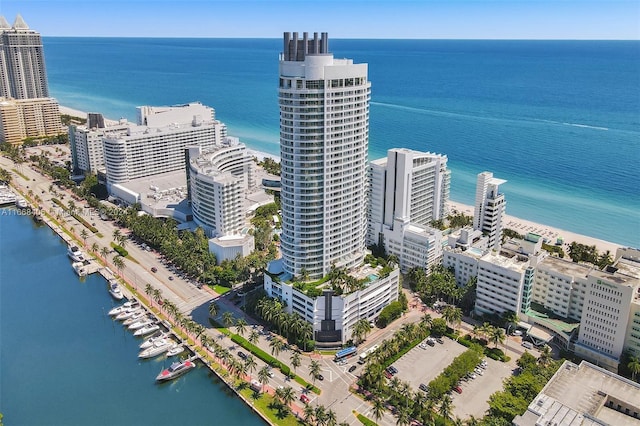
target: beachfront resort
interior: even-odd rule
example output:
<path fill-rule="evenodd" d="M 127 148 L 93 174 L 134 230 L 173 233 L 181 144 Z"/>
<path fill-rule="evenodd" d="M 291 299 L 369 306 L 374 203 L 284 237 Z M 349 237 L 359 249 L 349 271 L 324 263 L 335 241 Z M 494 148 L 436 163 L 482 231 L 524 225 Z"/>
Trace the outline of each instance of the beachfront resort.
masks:
<path fill-rule="evenodd" d="M 620 247 L 615 254 L 552 237 L 551 232 L 523 232 L 506 219 L 508 193 L 502 190 L 506 181 L 486 171 L 478 172 L 473 215 L 466 215 L 449 200 L 450 178 L 446 155 L 396 148 L 388 150 L 387 157 L 367 162 L 370 91 L 367 64 L 332 57 L 327 34 L 285 33 L 279 61 L 280 162 L 255 161 L 241 141 L 227 134 L 226 126 L 215 118 L 214 108 L 197 103 L 138 107 L 138 123 L 113 122 L 91 113 L 87 122 L 68 125 L 71 169 L 57 190 L 79 203 L 82 197 L 105 219 L 65 232 L 71 245 L 87 242 L 80 229 L 116 239 L 113 244 L 123 250 L 123 241 L 138 241 L 135 258 L 148 259 L 134 267 L 122 252 L 112 260 L 93 247 L 84 247 L 131 286 L 129 296 L 136 292 L 135 270 L 146 269 L 169 303 L 203 328 L 201 336 L 219 336 L 227 327 L 242 350 L 220 358 L 207 338 L 192 338 L 193 351 L 203 347 L 202 359 L 230 371 L 247 360 L 247 352 L 273 365 L 265 352 L 271 352 L 280 367 L 279 378 L 270 369 L 250 386 L 256 393 L 281 394 L 291 371 L 282 353 L 304 354 L 307 371 L 301 374 L 308 390 L 283 403 L 301 420 L 312 401 L 328 407 L 336 397 L 351 399 L 348 407 L 331 407 L 347 424 L 359 424 L 354 404 L 370 418 L 409 418 L 427 425 L 439 406 L 439 422 L 486 416 L 511 421 L 517 413 L 523 425 L 542 414 L 529 399 L 527 413 L 501 412 L 489 395 L 502 391 L 502 380 L 516 381 L 514 370 L 534 367 L 513 358 L 534 354 L 552 377 L 554 364 L 549 357 L 574 356 L 585 360 L 579 367 L 564 363 L 563 370 L 601 371 L 636 397 L 623 401 L 613 393 L 597 411 L 632 423 L 638 419 L 639 386 L 613 373 L 638 374 L 640 350 L 640 250 Z M 29 172 L 10 172 L 21 154 L 7 146 L 4 178 L 34 204 L 61 204 L 53 190 L 52 167 L 33 147 Z M 191 239 L 207 242 L 200 258 L 186 256 L 144 231 L 141 222 L 155 220 L 158 228 L 174 221 L 182 244 Z M 36 197 L 19 178 L 24 174 L 51 185 Z M 106 192 L 100 196 L 68 177 L 88 175 Z M 549 383 L 535 400 L 544 402 L 557 381 Z M 248 324 L 261 335 L 247 341 L 242 337 Z M 433 402 L 429 405 L 407 408 L 415 397 Z M 582 425 L 581 408 L 572 407 L 577 413 L 569 424 Z M 317 411 L 305 422 L 323 424 Z M 457 372 L 445 380 L 440 374 L 448 368 Z M 155 306 L 172 323 L 178 318 Z M 194 295 L 188 302 L 179 298 L 184 291 Z M 204 318 L 197 307 L 210 306 Z M 234 390 L 235 381 L 222 374 Z M 171 348 L 166 340 L 158 351 Z M 252 375 L 239 374 L 240 382 Z"/>

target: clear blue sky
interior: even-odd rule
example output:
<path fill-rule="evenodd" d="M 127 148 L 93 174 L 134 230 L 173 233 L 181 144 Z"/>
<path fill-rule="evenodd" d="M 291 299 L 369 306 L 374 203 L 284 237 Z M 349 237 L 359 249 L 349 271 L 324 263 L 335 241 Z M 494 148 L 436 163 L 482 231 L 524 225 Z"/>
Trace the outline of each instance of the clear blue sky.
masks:
<path fill-rule="evenodd" d="M 17 13 L 21 14 L 29 26 L 45 36 L 122 36 L 145 37 L 241 37 L 280 38 L 283 31 L 328 32 L 332 38 L 425 38 L 472 39 L 640 39 L 640 0 L 385 0 L 110 0 L 0 0 L 0 12 L 11 25 Z"/>

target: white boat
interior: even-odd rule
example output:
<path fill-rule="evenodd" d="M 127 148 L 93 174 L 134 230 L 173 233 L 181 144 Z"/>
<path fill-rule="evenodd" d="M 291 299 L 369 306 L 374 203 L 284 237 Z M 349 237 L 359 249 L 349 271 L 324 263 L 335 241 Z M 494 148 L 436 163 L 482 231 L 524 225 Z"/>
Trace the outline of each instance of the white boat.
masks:
<path fill-rule="evenodd" d="M 109 292 L 111 296 L 118 300 L 123 300 L 124 296 L 117 282 L 113 281 L 108 285 L 110 285 Z"/>
<path fill-rule="evenodd" d="M 175 344 L 167 351 L 166 356 L 169 357 L 177 355 L 181 353 L 185 350 L 184 346 L 179 344 Z"/>
<path fill-rule="evenodd" d="M 170 380 L 180 376 L 190 370 L 196 367 L 194 361 L 196 357 L 195 356 L 180 362 L 176 362 L 172 363 L 170 367 L 162 370 L 156 378 L 156 380 L 161 382 Z"/>
<path fill-rule="evenodd" d="M 87 270 L 85 264 L 82 262 L 74 262 L 73 264 L 72 262 L 72 267 L 78 276 L 82 277 L 87 275 Z"/>
<path fill-rule="evenodd" d="M 147 338 L 139 345 L 140 349 L 145 349 L 149 347 L 156 341 L 168 336 L 168 333 L 160 332 L 156 332 L 151 336 Z"/>
<path fill-rule="evenodd" d="M 159 330 L 160 326 L 156 323 L 152 323 L 152 324 L 144 326 L 141 328 L 135 331 L 134 336 L 144 336 Z"/>
<path fill-rule="evenodd" d="M 86 259 L 82 251 L 76 246 L 69 246 L 67 253 L 70 258 L 75 262 L 82 262 Z"/>
<path fill-rule="evenodd" d="M 27 202 L 24 198 L 20 197 L 17 197 L 15 203 L 16 207 L 20 209 L 25 209 L 28 207 L 28 203 Z"/>
<path fill-rule="evenodd" d="M 173 346 L 175 342 L 167 338 L 165 338 L 155 342 L 152 346 L 143 350 L 139 353 L 139 358 L 151 358 L 157 356 L 166 352 Z"/>
<path fill-rule="evenodd" d="M 112 308 L 108 313 L 108 315 L 113 316 L 115 316 L 123 312 L 128 309 L 134 308 L 138 306 L 137 302 L 129 301 L 122 305 Z"/>
<path fill-rule="evenodd" d="M 136 308 L 131 308 L 126 310 L 122 312 L 116 316 L 116 320 L 126 320 L 139 313 L 139 312 L 143 312 L 141 307 L 139 306 L 134 307 Z"/>
<path fill-rule="evenodd" d="M 123 321 L 123 325 L 128 326 L 134 323 L 142 318 L 146 315 L 146 311 L 142 309 L 140 309 L 132 314 L 131 316 Z"/>
<path fill-rule="evenodd" d="M 153 320 L 150 319 L 146 317 L 142 317 L 128 325 L 128 329 L 131 330 L 137 330 L 143 327 L 153 324 Z"/>

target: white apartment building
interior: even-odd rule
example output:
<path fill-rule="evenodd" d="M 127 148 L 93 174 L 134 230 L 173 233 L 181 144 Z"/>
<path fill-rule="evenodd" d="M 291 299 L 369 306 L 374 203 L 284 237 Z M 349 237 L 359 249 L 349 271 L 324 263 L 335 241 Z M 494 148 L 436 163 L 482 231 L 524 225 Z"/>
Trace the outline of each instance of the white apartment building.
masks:
<path fill-rule="evenodd" d="M 324 292 L 321 296 L 310 297 L 300 290 L 294 287 L 291 275 L 284 271 L 281 258 L 268 264 L 268 272 L 264 277 L 264 287 L 268 296 L 278 298 L 286 303 L 286 311 L 290 313 L 294 312 L 313 325 L 314 339 L 319 342 L 339 343 L 344 344 L 352 338 L 354 324 L 361 318 L 373 320 L 377 317 L 382 309 L 392 302 L 398 300 L 399 270 L 395 268 L 387 277 L 381 276 L 381 266 L 375 268 L 365 265 L 356 271 L 352 271 L 352 275 L 359 279 L 369 279 L 364 288 L 348 294 L 335 295 L 331 289 L 331 282 L 326 282 L 318 287 Z"/>
<path fill-rule="evenodd" d="M 463 228 L 448 235 L 447 240 L 447 245 L 443 251 L 443 265 L 447 268 L 453 268 L 457 285 L 461 287 L 465 286 L 471 279 L 477 277 L 478 273 L 478 261 L 483 255 L 487 253 L 487 237 L 482 235 L 482 232 L 468 228 Z"/>
<path fill-rule="evenodd" d="M 316 32 L 311 39 L 306 32 L 300 40 L 297 33 L 284 33 L 284 51 L 280 56 L 279 71 L 280 139 L 282 223 L 281 248 L 285 270 L 292 275 L 298 275 L 304 270 L 313 278 L 319 278 L 327 274 L 333 266 L 350 269 L 360 264 L 365 257 L 366 213 L 366 181 L 369 129 L 370 83 L 367 76 L 367 64 L 354 64 L 352 59 L 335 59 L 328 49 L 328 35 L 323 32 L 320 38 Z"/>
<path fill-rule="evenodd" d="M 561 317 L 580 321 L 587 292 L 588 276 L 596 268 L 592 265 L 578 263 L 552 256 L 547 256 L 536 266 L 535 278 L 532 296 L 532 300 Z"/>
<path fill-rule="evenodd" d="M 30 29 L 21 16 L 17 15 L 13 25 L 9 26 L 5 18 L 0 15 L 0 97 L 22 99 L 49 98 L 49 93 L 42 40 L 39 33 Z"/>
<path fill-rule="evenodd" d="M 185 147 L 190 146 L 199 146 L 205 149 L 212 149 L 221 143 L 226 134 L 226 126 L 213 118 L 213 109 L 194 103 L 163 108 L 162 111 L 156 111 L 151 107 L 138 107 L 138 118 L 153 125 L 130 124 L 122 131 L 106 133 L 103 137 L 105 166 L 107 177 L 107 186 L 111 194 L 111 187 L 135 179 L 185 169 Z"/>
<path fill-rule="evenodd" d="M 68 130 L 70 147 L 72 156 L 72 164 L 74 172 L 78 174 L 82 174 L 86 173 L 97 174 L 99 170 L 103 171 L 105 167 L 104 146 L 103 139 L 108 133 L 112 132 L 118 134 L 125 132 L 130 124 L 125 119 L 117 123 L 109 124 L 103 127 L 91 127 L 88 125 L 70 125 Z"/>
<path fill-rule="evenodd" d="M 505 213 L 506 203 L 504 196 L 499 190 L 500 185 L 506 183 L 506 180 L 494 178 L 492 172 L 483 172 L 477 175 L 477 179 L 473 225 L 474 229 L 482 231 L 489 239 L 489 248 L 498 249 L 501 243 L 503 224 L 503 217 Z"/>
<path fill-rule="evenodd" d="M 430 227 L 431 221 L 444 218 L 446 211 L 446 205 L 449 196 L 450 172 L 447 168 L 447 156 L 404 149 L 390 149 L 386 158 L 371 161 L 369 168 L 369 189 L 367 244 L 381 246 L 389 254 L 395 254 L 398 258 L 402 272 L 408 272 L 413 266 L 428 269 L 442 258 L 442 233 L 438 230 Z"/>
<path fill-rule="evenodd" d="M 189 171 L 188 176 L 189 194 L 194 221 L 205 230 L 206 234 L 211 237 L 219 237 L 229 235 L 238 235 L 245 225 L 246 212 L 244 208 L 244 200 L 247 192 L 256 187 L 254 172 L 254 163 L 245 146 L 236 138 L 227 137 L 222 145 L 210 150 L 205 150 L 200 154 L 189 158 Z"/>
<path fill-rule="evenodd" d="M 519 313 L 527 311 L 534 279 L 534 267 L 530 266 L 529 259 L 525 256 L 517 256 L 507 257 L 490 251 L 478 260 L 478 266 L 475 313 L 495 313 L 499 314 L 509 311 Z"/>

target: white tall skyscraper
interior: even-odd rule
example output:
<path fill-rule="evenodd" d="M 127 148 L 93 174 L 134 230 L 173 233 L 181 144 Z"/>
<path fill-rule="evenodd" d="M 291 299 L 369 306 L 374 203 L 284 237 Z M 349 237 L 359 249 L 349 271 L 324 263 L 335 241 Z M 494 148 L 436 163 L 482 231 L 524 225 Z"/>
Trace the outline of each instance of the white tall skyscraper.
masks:
<path fill-rule="evenodd" d="M 477 181 L 473 225 L 474 229 L 482 231 L 487 236 L 489 240 L 488 244 L 489 248 L 498 249 L 501 243 L 503 225 L 502 224 L 505 211 L 506 202 L 503 194 L 499 192 L 499 186 L 507 182 L 506 180 L 494 178 L 492 172 L 483 172 L 478 174 Z"/>
<path fill-rule="evenodd" d="M 45 67 L 42 39 L 39 33 L 30 29 L 21 16 L 17 15 L 14 25 L 10 27 L 4 17 L 0 16 L 0 97 L 20 99 L 45 98 L 49 97 L 49 93 Z"/>
<path fill-rule="evenodd" d="M 335 59 L 328 49 L 328 34 L 323 32 L 320 38 L 316 32 L 311 40 L 305 32 L 301 40 L 296 32 L 284 34 L 284 47 L 279 64 L 279 82 L 282 219 L 281 247 L 285 271 L 294 275 L 306 271 L 313 279 L 327 274 L 333 265 L 349 269 L 362 263 L 365 254 L 366 214 L 366 179 L 367 167 L 370 89 L 367 64 L 354 64 L 352 59 Z"/>

